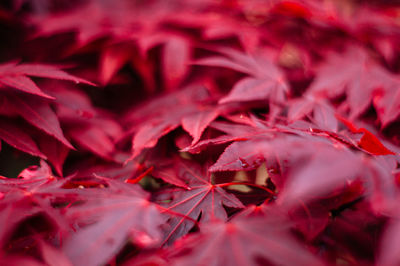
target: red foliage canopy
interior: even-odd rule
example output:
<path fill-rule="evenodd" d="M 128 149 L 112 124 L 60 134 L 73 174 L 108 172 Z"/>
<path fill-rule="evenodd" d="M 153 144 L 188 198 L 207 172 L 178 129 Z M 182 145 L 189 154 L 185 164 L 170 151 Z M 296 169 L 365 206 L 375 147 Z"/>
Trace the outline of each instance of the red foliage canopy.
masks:
<path fill-rule="evenodd" d="M 0 265 L 336 265 L 398 265 L 400 177 L 400 7 L 396 1 L 237 0 L 153 0 L 7 0 L 0 3 L 0 137 L 2 143 L 0 167 Z"/>

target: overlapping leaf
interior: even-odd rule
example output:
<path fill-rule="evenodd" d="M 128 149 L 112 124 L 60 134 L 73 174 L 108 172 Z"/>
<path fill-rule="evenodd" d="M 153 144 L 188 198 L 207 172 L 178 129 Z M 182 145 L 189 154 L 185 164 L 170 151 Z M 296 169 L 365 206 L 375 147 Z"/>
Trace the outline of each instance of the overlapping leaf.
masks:
<path fill-rule="evenodd" d="M 313 256 L 290 235 L 287 224 L 273 216 L 268 218 L 249 218 L 245 219 L 241 218 L 226 223 L 219 221 L 215 221 L 201 227 L 201 233 L 192 235 L 177 243 L 173 248 L 171 262 L 175 265 L 186 265 L 190 263 L 201 265 L 206 263 L 212 265 L 254 265 L 266 263 L 271 263 L 275 265 L 323 265 L 323 263 Z"/>
<path fill-rule="evenodd" d="M 347 94 L 347 99 L 346 103 L 350 110 L 350 117 L 356 117 L 363 113 L 372 102 L 373 99 L 376 98 L 373 103 L 376 105 L 379 117 L 383 126 L 385 126 L 398 116 L 398 109 L 393 109 L 391 113 L 387 113 L 386 108 L 394 105 L 389 102 L 391 97 L 389 95 L 395 94 L 399 87 L 400 82 L 398 77 L 391 74 L 381 66 L 372 60 L 368 54 L 360 48 L 351 47 L 343 54 L 332 53 L 327 59 L 324 64 L 319 67 L 317 71 L 317 77 L 309 89 L 315 93 L 324 94 L 330 97 L 337 97 L 343 94 Z"/>
<path fill-rule="evenodd" d="M 10 87 L 24 92 L 50 99 L 54 98 L 48 95 L 41 90 L 29 77 L 37 77 L 55 79 L 72 81 L 78 83 L 93 84 L 83 79 L 76 77 L 65 72 L 54 66 L 41 64 L 18 64 L 14 62 L 8 62 L 10 63 L 0 64 L 0 85 Z"/>
<path fill-rule="evenodd" d="M 269 1 L 159 0 L 147 1 L 113 0 L 63 1 L 12 0 L 0 4 L 0 59 L 0 138 L 2 142 L 0 173 L 6 176 L 9 169 L 40 156 L 42 165 L 28 167 L 15 178 L 0 177 L 0 219 L 4 225 L 0 231 L 0 264 L 127 265 L 226 265 L 322 265 L 329 264 L 396 265 L 399 257 L 396 252 L 398 231 L 399 167 L 399 49 L 398 9 L 394 1 L 273 0 Z M 97 81 L 100 87 L 86 86 L 91 83 L 67 73 Z"/>
<path fill-rule="evenodd" d="M 99 191 L 96 197 L 90 198 L 84 203 L 78 206 L 70 208 L 66 214 L 72 221 L 89 224 L 79 229 L 79 231 L 71 235 L 63 246 L 63 250 L 73 264 L 97 265 L 105 263 L 113 257 L 123 246 L 130 237 L 135 244 L 146 246 L 152 246 L 157 245 L 162 239 L 160 225 L 164 222 L 157 207 L 146 199 L 143 191 L 128 187 L 132 185 L 122 183 L 118 185 L 116 180 L 109 183 L 109 187 Z"/>
<path fill-rule="evenodd" d="M 167 134 L 181 125 L 193 138 L 192 143 L 196 143 L 200 138 L 202 133 L 213 120 L 224 110 L 217 107 L 209 106 L 205 103 L 209 98 L 207 89 L 200 86 L 191 86 L 186 89 L 170 95 L 154 100 L 146 105 L 142 108 L 133 110 L 132 115 L 127 115 L 127 121 L 137 127 L 137 124 L 140 123 L 140 128 L 138 128 L 133 139 L 133 157 L 139 155 L 144 149 L 154 147 L 157 143 L 158 139 Z"/>
<path fill-rule="evenodd" d="M 242 101 L 249 101 L 269 99 L 272 103 L 282 103 L 288 90 L 288 86 L 283 73 L 275 64 L 273 60 L 274 56 L 269 50 L 258 54 L 246 54 L 232 50 L 225 49 L 219 51 L 224 55 L 206 58 L 196 61 L 196 64 L 217 67 L 224 67 L 250 75 L 250 76 L 239 81 L 235 84 L 230 93 L 218 102 L 223 103 Z"/>
<path fill-rule="evenodd" d="M 176 175 L 185 182 L 187 183 L 187 188 L 177 188 L 171 191 L 166 191 L 158 196 L 160 202 L 168 200 L 168 204 L 165 204 L 166 209 L 166 213 L 170 215 L 168 226 L 165 231 L 164 242 L 172 243 L 176 239 L 188 233 L 194 225 L 194 223 L 201 216 L 201 223 L 216 219 L 227 220 L 227 215 L 223 206 L 234 208 L 243 208 L 244 206 L 234 195 L 227 192 L 222 188 L 225 184 L 213 184 L 210 176 L 206 177 L 202 169 L 197 165 L 182 161 L 175 165 Z"/>

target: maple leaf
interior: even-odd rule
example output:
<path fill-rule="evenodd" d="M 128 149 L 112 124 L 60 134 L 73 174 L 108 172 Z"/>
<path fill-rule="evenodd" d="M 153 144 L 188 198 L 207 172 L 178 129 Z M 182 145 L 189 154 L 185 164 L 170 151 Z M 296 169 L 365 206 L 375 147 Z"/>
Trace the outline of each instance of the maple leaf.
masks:
<path fill-rule="evenodd" d="M 196 61 L 195 64 L 209 66 L 229 68 L 249 75 L 251 76 L 241 80 L 236 83 L 229 94 L 221 99 L 218 103 L 224 103 L 242 101 L 250 101 L 268 99 L 274 103 L 282 103 L 288 90 L 288 86 L 283 73 L 273 62 L 271 58 L 273 56 L 270 51 L 261 51 L 257 54 L 245 54 L 238 51 L 226 49 L 217 50 L 225 56 L 217 56 L 201 59 Z"/>
<path fill-rule="evenodd" d="M 371 59 L 367 53 L 358 47 L 349 47 L 344 54 L 340 55 L 335 53 L 330 54 L 322 65 L 317 70 L 317 74 L 316 78 L 309 89 L 314 93 L 325 94 L 330 97 L 336 97 L 345 93 L 347 96 L 347 103 L 350 110 L 350 118 L 354 118 L 363 113 L 372 101 L 377 90 L 382 100 L 375 99 L 375 103 L 377 106 L 378 114 L 384 127 L 399 115 L 399 109 L 392 110 L 393 113 L 387 113 L 386 107 L 381 107 L 385 104 L 392 105 L 386 101 L 390 101 L 386 95 L 392 95 L 399 89 L 399 78 L 391 74 L 386 70 Z"/>
<path fill-rule="evenodd" d="M 284 150 L 290 161 L 288 174 L 288 178 L 279 196 L 278 202 L 285 204 L 298 204 L 299 200 L 304 201 L 308 201 L 315 197 L 322 196 L 346 185 L 350 185 L 355 182 L 361 181 L 365 190 L 364 193 L 378 209 L 382 207 L 382 194 L 387 201 L 396 193 L 391 172 L 393 171 L 392 167 L 387 162 L 383 163 L 379 157 L 375 158 L 373 157 L 366 159 L 345 147 L 335 146 L 330 145 L 324 142 L 320 142 L 300 141 L 295 141 L 291 143 L 287 141 L 281 146 L 275 146 L 276 149 Z M 291 150 L 285 149 L 289 143 Z M 311 144 L 313 150 L 308 150 Z M 281 152 L 277 152 L 279 157 Z"/>
<path fill-rule="evenodd" d="M 46 159 L 46 157 L 39 149 L 37 145 L 29 135 L 18 127 L 16 124 L 11 121 L 3 120 L 3 118 L 0 122 L 0 139 L 6 142 L 10 145 L 22 151 L 30 154 L 36 156 Z"/>
<path fill-rule="evenodd" d="M 260 165 L 265 159 L 263 155 L 271 146 L 267 144 L 266 139 L 255 139 L 250 141 L 240 142 L 235 142 L 230 145 L 226 148 L 224 152 L 218 159 L 216 163 L 211 166 L 209 170 L 212 172 L 219 171 L 232 171 L 249 170 L 254 169 Z"/>
<path fill-rule="evenodd" d="M 7 176 L 9 160 L 14 160 L 13 165 L 25 164 L 25 158 L 41 160 L 40 165 L 27 167 L 15 178 L 0 177 L 0 264 L 127 265 L 198 265 L 279 265 L 372 264 L 393 265 L 397 264 L 398 208 L 400 177 L 399 136 L 399 53 L 398 8 L 393 1 L 352 1 L 278 0 L 260 1 L 170 0 L 137 1 L 88 0 L 82 1 L 13 0 L 0 4 L 0 29 L 2 40 L 0 47 L 0 140 L 29 155 L 21 157 L 6 145 L 2 150 L 0 172 Z M 71 64 L 75 74 L 99 81 L 103 88 L 95 90 L 90 82 L 67 73 Z M 21 63 L 9 60 L 21 57 Z M 53 66 L 42 62 L 57 62 Z"/>
<path fill-rule="evenodd" d="M 59 85 L 57 88 L 51 88 L 51 95 L 54 95 L 57 99 L 55 103 L 57 117 L 62 122 L 65 134 L 75 143 L 84 150 L 88 150 L 93 153 L 107 160 L 115 160 L 114 156 L 115 144 L 123 134 L 122 128 L 113 115 L 104 110 L 93 106 L 89 97 L 77 89 Z M 48 84 L 45 90 L 49 90 L 50 84 Z"/>
<path fill-rule="evenodd" d="M 376 155 L 395 155 L 395 153 L 384 146 L 376 136 L 365 128 L 357 128 L 349 121 L 343 118 L 344 117 L 337 116 L 337 117 L 341 122 L 347 126 L 352 133 L 361 133 L 363 134 L 361 138 L 358 142 L 358 146 L 367 152 Z"/>
<path fill-rule="evenodd" d="M 48 161 L 52 164 L 56 171 L 56 172 L 59 176 L 63 176 L 63 165 L 68 155 L 69 151 L 68 147 L 67 147 L 55 139 L 49 138 L 48 136 L 40 135 L 38 139 L 38 146 L 39 146 L 42 153 L 46 155 Z"/>
<path fill-rule="evenodd" d="M 241 122 L 245 122 L 245 124 L 234 123 L 234 124 L 219 122 L 215 122 L 210 126 L 227 134 L 213 139 L 202 140 L 198 144 L 185 148 L 183 151 L 196 152 L 204 146 L 211 145 L 222 144 L 232 142 L 219 157 L 216 163 L 211 166 L 209 170 L 213 172 L 220 171 L 230 171 L 251 170 L 256 168 L 268 158 L 273 156 L 268 154 L 268 152 L 276 153 L 274 145 L 278 145 L 286 140 L 290 141 L 292 135 L 302 136 L 309 141 L 324 141 L 326 138 L 336 142 L 330 135 L 322 131 L 315 133 L 310 131 L 310 126 L 308 123 L 306 128 L 299 128 L 277 124 L 271 126 L 263 121 L 254 117 L 247 118 L 243 117 Z"/>
<path fill-rule="evenodd" d="M 284 127 L 272 128 L 259 126 L 254 128 L 253 134 L 241 135 L 238 142 L 231 136 L 226 138 L 222 137 L 217 138 L 220 142 L 234 141 L 225 150 L 214 165 L 209 168 L 210 172 L 223 171 L 235 171 L 255 169 L 265 161 L 268 166 L 274 167 L 276 161 L 281 169 L 286 171 L 273 178 L 279 190 L 283 189 L 282 193 L 278 198 L 280 202 L 289 202 L 296 203 L 296 199 L 309 200 L 312 195 L 319 195 L 327 193 L 334 188 L 355 180 L 359 177 L 363 177 L 363 181 L 369 183 L 374 179 L 372 163 L 364 163 L 359 156 L 348 149 L 348 144 L 337 137 L 332 138 L 330 134 L 326 136 L 307 132 Z M 383 173 L 379 182 L 387 183 L 390 177 Z M 287 169 L 298 169 L 299 170 L 291 170 L 292 176 L 286 179 Z M 373 148 L 378 147 L 373 143 Z"/>
<path fill-rule="evenodd" d="M 307 198 L 325 194 L 346 181 L 351 181 L 356 179 L 366 174 L 359 169 L 365 169 L 360 157 L 348 150 L 344 149 L 336 149 L 324 143 L 313 143 L 312 148 L 312 153 L 309 151 L 305 151 L 305 145 L 310 145 L 309 141 L 307 144 L 299 142 L 294 142 L 289 145 L 295 147 L 289 152 L 291 160 L 295 160 L 290 167 L 293 172 L 279 197 L 279 201 L 284 202 L 294 202 L 298 200 L 306 200 Z M 296 166 L 296 158 L 303 158 L 306 156 L 307 160 L 305 164 Z M 304 154 L 299 153 L 296 149 L 303 150 Z"/>
<path fill-rule="evenodd" d="M 41 167 L 33 166 L 22 171 L 17 179 L 10 179 L 4 178 L 0 179 L 0 187 L 3 197 L 0 205 L 1 213 L 0 219 L 5 219 L 4 222 L 5 225 L 0 232 L 0 245 L 4 245 L 7 240 L 11 241 L 8 246 L 13 247 L 13 242 L 10 238 L 17 226 L 32 217 L 36 216 L 45 221 L 50 222 L 53 226 L 44 230 L 49 231 L 53 231 L 62 234 L 67 232 L 69 228 L 68 223 L 61 214 L 59 210 L 55 209 L 51 204 L 51 199 L 55 199 L 58 195 L 51 194 L 49 187 L 56 187 L 61 184 L 52 175 L 49 166 L 43 161 L 41 161 Z"/>
<path fill-rule="evenodd" d="M 186 265 L 189 263 L 194 263 L 200 265 L 253 265 L 265 263 L 270 263 L 276 265 L 322 265 L 324 264 L 315 257 L 294 239 L 289 232 L 289 227 L 286 222 L 276 217 L 271 216 L 267 218 L 238 218 L 226 223 L 219 221 L 214 221 L 201 227 L 200 233 L 194 234 L 176 243 L 169 257 L 171 261 L 174 265 Z"/>
<path fill-rule="evenodd" d="M 162 44 L 162 69 L 165 86 L 167 90 L 176 90 L 188 71 L 189 65 L 189 61 L 192 51 L 192 42 L 188 37 L 179 35 L 175 33 L 163 32 L 153 29 L 149 29 L 150 32 L 146 32 L 138 36 L 132 36 L 134 40 L 128 40 L 105 47 L 101 57 L 100 74 L 100 80 L 102 84 L 107 84 L 111 79 L 124 65 L 129 63 L 133 69 L 139 72 L 146 85 L 146 89 L 152 92 L 155 90 L 155 81 L 153 75 L 155 65 L 148 57 L 148 51 Z"/>
<path fill-rule="evenodd" d="M 166 191 L 158 196 L 158 201 L 170 200 L 169 204 L 165 204 L 165 211 L 170 214 L 168 225 L 165 231 L 164 243 L 171 243 L 176 239 L 188 233 L 193 226 L 195 221 L 201 216 L 200 222 L 207 222 L 216 219 L 227 220 L 227 215 L 223 206 L 234 208 L 243 208 L 244 206 L 234 195 L 225 191 L 222 187 L 227 186 L 227 184 L 213 184 L 210 175 L 207 179 L 198 165 L 191 163 L 182 161 L 177 163 L 175 166 L 176 175 L 181 179 L 187 183 L 187 189 L 181 188 L 177 188 L 170 191 Z"/>
<path fill-rule="evenodd" d="M 18 176 L 18 178 L 6 178 L 2 177 L 0 180 L 0 190 L 6 195 L 10 194 L 10 192 L 14 192 L 21 193 L 16 197 L 11 197 L 12 201 L 19 197 L 26 197 L 40 207 L 51 217 L 56 218 L 59 224 L 64 224 L 64 219 L 60 218 L 58 212 L 54 207 L 50 205 L 53 201 L 58 202 L 61 204 L 68 204 L 73 201 L 80 200 L 85 196 L 89 196 L 89 193 L 82 195 L 81 191 L 77 190 L 68 190 L 64 188 L 71 182 L 72 177 L 69 177 L 65 180 L 61 178 L 54 176 L 49 165 L 45 161 L 41 160 L 40 162 L 40 166 L 34 165 L 23 170 Z"/>
<path fill-rule="evenodd" d="M 164 71 L 164 75 L 167 85 L 170 89 L 177 85 L 184 75 L 187 69 L 186 64 L 191 52 L 191 46 L 189 40 L 182 34 L 178 34 L 167 30 L 163 30 L 163 26 L 168 23 L 171 18 L 177 19 L 175 6 L 167 5 L 159 1 L 150 4 L 144 3 L 135 3 L 127 1 L 120 1 L 117 3 L 110 1 L 98 2 L 100 1 L 90 1 L 78 9 L 73 9 L 66 13 L 43 17 L 37 16 L 30 17 L 32 21 L 39 26 L 39 30 L 38 35 L 40 36 L 63 32 L 77 31 L 78 35 L 78 46 L 83 46 L 98 39 L 106 37 L 113 37 L 113 40 L 135 42 L 138 46 L 140 55 L 145 58 L 148 50 L 160 44 L 164 44 L 163 55 L 163 64 L 167 67 L 173 66 L 174 70 Z M 129 60 L 132 55 L 132 51 L 128 52 L 110 54 L 102 64 L 102 73 L 105 74 L 101 79 L 105 84 L 120 67 Z M 185 8 L 192 5 L 182 3 L 181 8 Z M 176 49 L 179 49 L 179 57 L 176 56 Z M 88 16 L 92 16 L 90 20 L 84 19 Z"/>
<path fill-rule="evenodd" d="M 67 210 L 66 214 L 73 223 L 89 224 L 81 227 L 68 238 L 63 246 L 63 250 L 73 264 L 84 262 L 87 265 L 97 265 L 105 263 L 111 259 L 123 246 L 127 239 L 131 238 L 135 244 L 146 246 L 155 246 L 161 239 L 161 233 L 160 226 L 163 220 L 157 207 L 146 199 L 147 195 L 137 187 L 114 180 L 105 180 L 108 184 L 109 188 L 99 188 L 91 197 L 87 197 L 84 203 L 77 206 L 73 206 Z"/>
<path fill-rule="evenodd" d="M 155 82 L 153 74 L 154 70 L 154 63 L 150 60 L 146 54 L 147 50 L 142 55 L 134 41 L 125 41 L 119 43 L 111 44 L 103 48 L 100 60 L 100 80 L 101 84 L 105 85 L 109 83 L 112 79 L 124 65 L 130 63 L 131 67 L 138 72 L 146 85 L 146 89 L 150 92 L 154 92 L 155 88 Z"/>
<path fill-rule="evenodd" d="M 336 118 L 334 109 L 330 103 L 318 98 L 307 95 L 303 95 L 300 99 L 294 99 L 289 103 L 288 118 L 291 122 L 299 120 L 305 116 L 309 117 L 309 113 L 312 112 L 313 114 L 312 120 L 319 129 L 326 130 L 333 132 L 337 132 L 338 122 Z"/>
<path fill-rule="evenodd" d="M 362 176 L 365 182 L 369 183 L 375 178 L 373 174 L 375 170 L 371 162 L 365 163 L 358 154 L 354 153 L 347 148 L 347 143 L 340 140 L 332 139 L 328 134 L 327 138 L 322 135 L 301 135 L 302 131 L 292 131 L 286 130 L 282 132 L 267 130 L 258 134 L 244 136 L 247 140 L 237 141 L 228 146 L 218 159 L 216 163 L 209 168 L 210 172 L 223 171 L 230 171 L 251 170 L 256 168 L 264 162 L 273 169 L 277 161 L 280 170 L 280 174 L 276 176 L 271 174 L 276 186 L 282 191 L 278 198 L 280 202 L 289 202 L 296 203 L 298 199 L 306 200 L 310 199 L 311 195 L 315 196 L 327 193 L 337 187 L 343 185 L 346 181 L 351 182 Z M 380 182 L 387 183 L 390 178 L 387 173 L 380 175 Z M 286 178 L 287 172 L 290 168 L 291 177 Z M 299 136 L 293 136 L 296 132 Z M 385 193 L 390 194 L 387 190 Z M 335 145 L 332 145 L 332 140 Z"/>
<path fill-rule="evenodd" d="M 82 126 L 80 127 L 76 126 L 68 129 L 68 134 L 82 147 L 108 160 L 112 160 L 112 154 L 114 151 L 114 143 L 107 133 L 103 130 L 97 127 L 93 126 Z"/>
<path fill-rule="evenodd" d="M 197 153 L 206 147 L 211 145 L 215 145 L 222 144 L 234 141 L 244 141 L 260 135 L 265 135 L 265 137 L 272 137 L 272 133 L 276 131 L 271 127 L 263 123 L 260 123 L 259 120 L 254 117 L 253 116 L 249 118 L 246 116 L 241 115 L 238 121 L 234 121 L 237 123 L 230 123 L 215 121 L 210 124 L 210 127 L 217 130 L 225 133 L 225 135 L 219 136 L 215 138 L 202 140 L 181 150 L 192 153 Z"/>
<path fill-rule="evenodd" d="M 54 137 L 61 142 L 67 147 L 71 149 L 75 149 L 72 145 L 65 137 L 63 133 L 57 116 L 50 106 L 49 103 L 38 98 L 31 98 L 24 95 L 19 95 L 15 94 L 13 95 L 9 95 L 7 99 L 10 103 L 9 102 L 10 106 L 13 106 L 14 111 L 21 116 L 28 122 L 34 126 L 42 130 L 48 134 Z"/>
<path fill-rule="evenodd" d="M 200 138 L 202 133 L 207 127 L 224 110 L 217 107 L 210 107 L 204 104 L 208 97 L 208 92 L 205 87 L 191 86 L 183 90 L 179 91 L 173 94 L 169 94 L 158 99 L 153 100 L 142 108 L 135 109 L 131 116 L 128 113 L 126 121 L 130 124 L 134 124 L 137 128 L 138 122 L 140 125 L 133 139 L 133 158 L 141 153 L 143 149 L 155 147 L 158 139 L 172 131 L 181 125 L 193 138 L 192 143 L 196 143 Z"/>
<path fill-rule="evenodd" d="M 8 62 L 10 63 L 0 64 L 0 85 L 10 87 L 31 94 L 39 96 L 50 99 L 54 99 L 53 97 L 43 92 L 28 76 L 55 79 L 72 81 L 76 83 L 82 83 L 91 85 L 95 85 L 90 82 L 85 80 L 71 75 L 61 70 L 54 66 L 41 64 L 31 64 L 25 63 L 17 65 L 17 63 L 13 62 Z"/>
<path fill-rule="evenodd" d="M 17 179 L 12 179 L 3 177 L 0 179 L 0 183 L 3 191 L 6 192 L 12 191 L 14 189 L 19 190 L 28 191 L 28 194 L 33 192 L 37 188 L 43 185 L 45 185 L 55 180 L 55 178 L 52 174 L 51 169 L 44 160 L 40 160 L 40 166 L 35 165 L 27 168 L 21 171 Z"/>
<path fill-rule="evenodd" d="M 156 160 L 160 158 L 155 158 L 149 162 L 152 164 L 156 166 L 152 172 L 151 173 L 153 177 L 161 179 L 165 182 L 170 184 L 190 190 L 190 188 L 185 182 L 185 180 L 183 180 L 178 176 L 176 174 L 176 167 L 172 167 L 170 166 L 175 164 L 174 163 L 175 158 L 168 160 Z"/>
<path fill-rule="evenodd" d="M 288 142 L 297 139 L 291 136 L 296 135 L 311 143 L 325 142 L 327 141 L 339 147 L 361 148 L 370 154 L 381 155 L 395 154 L 381 144 L 378 139 L 369 132 L 358 143 L 345 135 L 315 128 L 310 124 L 300 125 L 292 124 L 288 126 L 280 124 L 276 124 L 271 126 L 264 122 L 253 117 L 246 125 L 224 123 L 222 122 L 213 122 L 210 127 L 215 128 L 227 134 L 211 139 L 205 139 L 194 145 L 188 147 L 182 150 L 195 153 L 207 146 L 227 143 L 232 142 L 219 157 L 216 163 L 208 169 L 213 172 L 220 171 L 230 171 L 251 170 L 256 168 L 268 158 L 274 157 L 267 152 L 275 154 L 278 149 L 291 149 L 288 147 L 284 148 L 279 146 L 287 140 Z"/>

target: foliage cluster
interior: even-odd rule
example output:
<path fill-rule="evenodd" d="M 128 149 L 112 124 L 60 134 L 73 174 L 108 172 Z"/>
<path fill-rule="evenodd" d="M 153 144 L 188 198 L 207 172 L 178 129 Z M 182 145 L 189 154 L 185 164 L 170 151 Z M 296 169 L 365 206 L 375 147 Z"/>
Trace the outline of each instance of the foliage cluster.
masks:
<path fill-rule="evenodd" d="M 396 1 L 326 0 L 70 0 L 7 0 L 0 3 L 0 121 L 1 159 L 0 198 L 0 265 L 379 265 L 400 265 L 400 223 L 400 134 L 400 7 Z"/>

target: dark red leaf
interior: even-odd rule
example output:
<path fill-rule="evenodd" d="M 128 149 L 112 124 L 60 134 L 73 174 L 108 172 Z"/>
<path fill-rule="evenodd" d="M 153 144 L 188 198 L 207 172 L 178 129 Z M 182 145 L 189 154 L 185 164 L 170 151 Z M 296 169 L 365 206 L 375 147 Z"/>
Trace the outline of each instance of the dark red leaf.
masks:
<path fill-rule="evenodd" d="M 181 125 L 193 138 L 192 144 L 196 142 L 200 139 L 202 133 L 207 127 L 223 110 L 217 107 L 210 107 L 202 103 L 208 99 L 208 92 L 206 88 L 197 86 L 191 86 L 183 90 L 154 100 L 146 106 L 141 109 L 136 110 L 135 115 L 128 118 L 131 124 L 136 121 L 140 123 L 145 118 L 147 118 L 143 124 L 142 122 L 133 139 L 133 157 L 139 155 L 144 149 L 153 147 L 157 144 L 158 140 Z"/>
<path fill-rule="evenodd" d="M 28 98 L 24 96 L 20 95 L 12 95 L 11 98 L 14 104 L 14 108 L 17 113 L 34 126 L 42 130 L 48 134 L 54 137 L 60 141 L 66 146 L 71 149 L 75 149 L 65 137 L 60 126 L 58 118 L 47 102 L 34 98 Z"/>
<path fill-rule="evenodd" d="M 6 120 L 0 120 L 0 139 L 6 142 L 10 145 L 20 150 L 30 154 L 34 156 L 38 156 L 46 160 L 46 155 L 43 154 L 39 149 L 36 144 L 29 135 L 11 122 Z"/>
<path fill-rule="evenodd" d="M 198 165 L 188 163 L 182 161 L 174 166 L 177 176 L 183 181 L 187 183 L 187 189 L 177 188 L 171 191 L 166 191 L 158 197 L 160 201 L 166 200 L 170 200 L 169 204 L 164 204 L 166 208 L 165 211 L 170 217 L 165 233 L 164 242 L 171 243 L 176 239 L 188 233 L 194 225 L 194 221 L 198 220 L 201 214 L 200 222 L 207 222 L 216 219 L 227 220 L 227 215 L 223 206 L 234 208 L 243 208 L 243 205 L 234 195 L 227 192 L 222 188 L 224 184 L 213 184 L 211 180 L 211 176 L 206 177 Z"/>
<path fill-rule="evenodd" d="M 14 61 L 10 63 L 0 65 L 0 84 L 2 84 L 19 90 L 46 98 L 50 99 L 54 99 L 53 97 L 43 92 L 28 76 L 47 78 L 55 79 L 72 81 L 76 83 L 83 83 L 87 84 L 94 85 L 94 84 L 90 82 L 83 79 L 78 78 L 67 73 L 61 70 L 56 67 L 48 65 L 36 64 L 21 64 L 17 65 Z"/>

